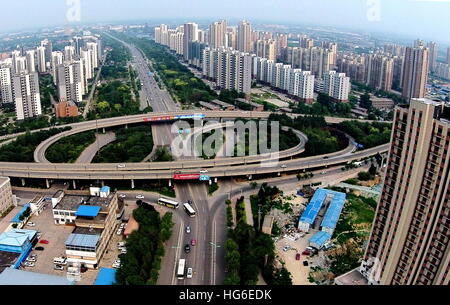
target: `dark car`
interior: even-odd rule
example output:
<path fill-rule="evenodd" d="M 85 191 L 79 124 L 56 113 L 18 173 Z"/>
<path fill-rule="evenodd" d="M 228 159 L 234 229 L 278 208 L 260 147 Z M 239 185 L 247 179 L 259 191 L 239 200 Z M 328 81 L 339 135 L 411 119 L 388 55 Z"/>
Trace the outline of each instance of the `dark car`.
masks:
<path fill-rule="evenodd" d="M 303 264 L 305 266 L 309 266 L 309 265 L 308 261 L 304 261 Z"/>
<path fill-rule="evenodd" d="M 188 244 L 187 243 L 184 249 L 185 253 L 190 253 L 191 249 L 190 245 Z"/>
<path fill-rule="evenodd" d="M 301 255 L 299 254 L 301 253 L 297 253 L 295 257 L 295 258 L 297 261 L 300 260 Z"/>
<path fill-rule="evenodd" d="M 36 247 L 35 250 L 38 251 L 44 251 L 45 250 L 44 247 Z"/>

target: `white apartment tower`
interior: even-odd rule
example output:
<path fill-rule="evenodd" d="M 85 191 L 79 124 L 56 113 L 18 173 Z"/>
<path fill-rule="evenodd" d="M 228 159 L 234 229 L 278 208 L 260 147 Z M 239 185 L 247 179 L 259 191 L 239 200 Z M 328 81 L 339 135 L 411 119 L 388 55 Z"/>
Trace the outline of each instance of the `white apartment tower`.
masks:
<path fill-rule="evenodd" d="M 345 73 L 338 73 L 335 71 L 331 71 L 324 75 L 324 86 L 323 91 L 327 94 L 332 98 L 338 101 L 343 102 L 347 102 L 348 100 L 350 90 L 351 86 L 349 77 L 347 77 Z"/>
<path fill-rule="evenodd" d="M 217 48 L 222 47 L 226 47 L 227 45 L 227 22 L 224 20 L 216 22 L 215 22 L 209 26 L 209 46 L 214 49 Z"/>
<path fill-rule="evenodd" d="M 83 70 L 83 65 L 82 61 L 75 61 L 73 62 L 65 62 L 57 67 L 57 77 L 58 81 L 57 85 L 59 94 L 60 101 L 68 101 L 81 102 L 85 91 L 85 80 Z"/>
<path fill-rule="evenodd" d="M 15 100 L 13 100 L 12 85 L 12 81 L 11 77 L 12 75 L 11 71 L 11 67 L 5 66 L 0 66 L 0 100 L 2 104 L 7 103 L 11 103 Z"/>
<path fill-rule="evenodd" d="M 183 54 L 184 60 L 188 61 L 190 59 L 189 46 L 189 42 L 197 41 L 198 39 L 198 24 L 194 23 L 186 23 L 185 25 L 184 23 L 183 50 Z"/>
<path fill-rule="evenodd" d="M 17 74 L 12 77 L 12 88 L 16 110 L 16 115 L 18 120 L 22 120 L 40 115 L 42 114 L 40 97 L 39 82 L 38 74 L 36 72 L 32 73 L 23 73 Z"/>
<path fill-rule="evenodd" d="M 41 46 L 37 48 L 37 60 L 38 72 L 40 73 L 44 73 L 47 71 L 46 66 L 46 48 L 42 46 Z"/>
<path fill-rule="evenodd" d="M 252 27 L 250 23 L 250 22 L 244 20 L 244 21 L 240 22 L 238 26 L 237 35 L 237 50 L 241 51 L 242 52 L 252 53 L 253 52 L 252 31 Z"/>

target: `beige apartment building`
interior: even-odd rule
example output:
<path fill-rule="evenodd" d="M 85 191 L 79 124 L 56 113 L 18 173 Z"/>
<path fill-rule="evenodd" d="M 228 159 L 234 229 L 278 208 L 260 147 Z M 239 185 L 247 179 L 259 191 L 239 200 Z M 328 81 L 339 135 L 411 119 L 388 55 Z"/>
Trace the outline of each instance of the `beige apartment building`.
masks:
<path fill-rule="evenodd" d="M 376 213 L 370 240 L 360 272 L 368 278 L 370 284 L 425 285 L 449 285 L 450 255 L 449 249 L 450 227 L 450 155 L 449 151 L 450 139 L 450 108 L 443 103 L 425 99 L 412 99 L 410 105 L 396 108 L 390 151 L 383 191 Z"/>
<path fill-rule="evenodd" d="M 0 177 L 0 215 L 1 215 L 9 209 L 14 204 L 13 200 L 13 196 L 11 187 L 10 178 L 6 177 Z"/>

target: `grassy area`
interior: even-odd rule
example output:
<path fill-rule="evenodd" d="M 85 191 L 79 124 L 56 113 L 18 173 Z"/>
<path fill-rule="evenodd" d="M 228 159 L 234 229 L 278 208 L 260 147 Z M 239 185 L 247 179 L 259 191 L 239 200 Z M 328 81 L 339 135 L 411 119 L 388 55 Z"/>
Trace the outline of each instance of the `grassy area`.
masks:
<path fill-rule="evenodd" d="M 28 132 L 24 135 L 20 136 L 14 141 L 9 144 L 0 147 L 0 161 L 5 162 L 34 162 L 34 152 L 36 148 L 40 143 L 49 138 L 57 134 L 71 129 L 69 128 L 62 128 L 58 129 L 54 128 L 49 130 L 37 132 L 32 134 Z"/>
<path fill-rule="evenodd" d="M 344 132 L 355 138 L 356 142 L 364 146 L 364 149 L 368 149 L 377 146 L 389 143 L 390 142 L 392 125 L 388 123 L 382 123 L 376 122 L 370 123 L 366 123 L 355 121 L 347 121 L 339 124 L 338 128 Z"/>
<path fill-rule="evenodd" d="M 208 186 L 208 194 L 211 195 L 219 189 L 219 185 L 216 183 L 214 183 Z"/>
<path fill-rule="evenodd" d="M 142 126 L 138 126 L 126 128 L 125 127 L 121 128 L 116 131 L 116 141 L 102 148 L 97 156 L 94 158 L 93 163 L 113 163 L 117 162 L 130 163 L 141 162 L 149 155 L 153 148 L 153 140 L 150 125 L 144 125 Z"/>
<path fill-rule="evenodd" d="M 88 146 L 95 142 L 96 136 L 94 131 L 90 131 L 66 137 L 54 144 L 47 150 L 46 154 L 46 158 L 52 163 L 74 163 Z"/>

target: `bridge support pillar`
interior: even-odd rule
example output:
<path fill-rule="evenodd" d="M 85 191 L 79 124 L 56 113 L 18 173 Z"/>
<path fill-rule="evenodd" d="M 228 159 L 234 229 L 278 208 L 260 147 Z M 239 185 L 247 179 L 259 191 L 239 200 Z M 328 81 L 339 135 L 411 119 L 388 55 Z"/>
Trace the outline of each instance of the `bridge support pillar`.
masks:
<path fill-rule="evenodd" d="M 212 183 L 212 180 L 209 180 L 209 184 L 211 187 Z"/>
<path fill-rule="evenodd" d="M 169 181 L 169 187 L 172 187 L 172 182 L 170 178 Z"/>
<path fill-rule="evenodd" d="M 281 173 L 279 171 L 277 175 L 278 175 L 279 178 L 281 175 Z"/>
<path fill-rule="evenodd" d="M 73 188 L 75 191 L 76 187 L 76 181 L 75 180 L 71 181 L 73 182 Z"/>
<path fill-rule="evenodd" d="M 103 128 L 102 131 L 103 134 L 107 133 L 106 132 L 105 128 Z"/>
<path fill-rule="evenodd" d="M 252 175 L 249 175 L 248 178 L 250 180 L 252 180 Z"/>
<path fill-rule="evenodd" d="M 214 178 L 214 182 L 217 183 L 218 182 L 218 178 L 216 178 L 218 177 Z"/>
<path fill-rule="evenodd" d="M 128 124 L 126 124 L 125 127 L 125 129 L 128 129 Z"/>
<path fill-rule="evenodd" d="M 104 181 L 102 179 L 101 184 L 101 186 L 104 187 L 105 185 Z"/>
<path fill-rule="evenodd" d="M 48 190 L 50 188 L 50 184 L 49 179 L 45 179 L 46 181 L 46 186 Z"/>
<path fill-rule="evenodd" d="M 25 178 L 21 178 L 22 187 L 23 186 L 25 186 Z"/>
<path fill-rule="evenodd" d="M 135 187 L 134 179 L 131 179 L 131 188 L 134 189 Z"/>

